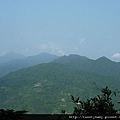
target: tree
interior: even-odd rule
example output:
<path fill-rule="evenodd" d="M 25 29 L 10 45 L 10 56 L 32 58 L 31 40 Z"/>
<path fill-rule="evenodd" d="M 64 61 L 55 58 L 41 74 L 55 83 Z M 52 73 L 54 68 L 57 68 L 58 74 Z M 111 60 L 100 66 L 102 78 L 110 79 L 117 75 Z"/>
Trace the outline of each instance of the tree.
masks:
<path fill-rule="evenodd" d="M 102 95 L 97 95 L 96 97 L 89 99 L 88 99 L 85 101 L 80 100 L 80 98 L 79 97 L 75 99 L 74 96 L 71 95 L 71 97 L 72 101 L 75 105 L 73 113 L 75 115 L 106 115 L 117 114 L 118 110 L 117 111 L 114 107 L 114 105 L 112 101 L 112 95 L 115 95 L 116 97 L 116 92 L 111 91 L 108 87 L 108 85 L 105 89 L 104 87 L 101 91 L 102 93 Z M 65 114 L 65 111 L 64 112 Z"/>

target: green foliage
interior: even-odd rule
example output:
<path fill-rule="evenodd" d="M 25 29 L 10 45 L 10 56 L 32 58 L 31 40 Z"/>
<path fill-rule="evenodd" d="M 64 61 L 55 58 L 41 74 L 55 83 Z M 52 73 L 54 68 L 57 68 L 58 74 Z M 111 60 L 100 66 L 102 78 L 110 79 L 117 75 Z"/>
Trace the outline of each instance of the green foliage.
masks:
<path fill-rule="evenodd" d="M 93 94 L 93 91 L 92 87 L 89 87 L 89 90 L 86 89 L 88 89 L 87 85 L 88 86 L 92 86 L 92 81 L 93 76 L 92 75 L 71 69 L 59 63 L 50 63 L 48 64 L 43 64 L 28 68 L 17 71 L 6 76 L 0 79 L 0 104 L 1 108 L 7 109 L 13 109 L 17 110 L 24 109 L 30 111 L 30 113 L 59 113 L 59 109 L 62 108 L 66 109 L 66 106 L 69 111 L 69 107 L 67 107 L 67 104 L 71 102 L 70 101 L 67 97 L 71 94 L 75 94 L 73 95 L 81 94 L 85 91 L 86 94 L 82 96 L 85 97 L 87 96 L 84 96 L 90 94 L 86 91 L 89 91 Z M 79 91 L 79 87 L 81 87 L 81 91 Z M 87 83 L 88 79 L 89 77 L 89 83 L 88 81 Z M 34 86 L 37 84 L 39 86 Z M 95 77 L 96 79 L 99 77 Z M 72 111 L 71 109 L 69 112 Z M 63 101 L 61 100 L 64 99 Z"/>
<path fill-rule="evenodd" d="M 68 113 L 72 113 L 72 108 L 73 104 L 71 104 L 69 97 L 71 93 L 74 96 L 80 95 L 80 98 L 83 100 L 89 99 L 99 94 L 99 88 L 104 88 L 102 87 L 108 86 L 113 89 L 114 87 L 119 88 L 120 79 L 115 79 L 117 78 L 113 76 L 120 76 L 119 71 L 119 63 L 115 63 L 105 58 L 103 58 L 96 60 L 91 60 L 87 58 L 74 55 L 71 55 L 67 57 L 62 57 L 64 58 L 63 62 L 60 58 L 59 61 L 55 61 L 50 63 L 45 64 L 41 64 L 27 68 L 19 70 L 15 72 L 12 72 L 5 76 L 1 78 L 0 79 L 0 107 L 4 109 L 12 109 L 19 110 L 24 109 L 29 111 L 29 113 L 43 114 L 60 113 L 60 109 L 65 109 Z M 96 85 L 100 86 L 99 87 L 96 91 Z M 115 101 L 113 100 L 113 102 L 117 102 Z"/>
<path fill-rule="evenodd" d="M 114 105 L 112 101 L 112 95 L 114 94 L 116 97 L 116 92 L 112 92 L 108 87 L 108 85 L 105 89 L 104 87 L 101 91 L 102 93 L 102 95 L 97 95 L 96 97 L 89 99 L 86 100 L 88 101 L 83 101 L 79 99 L 79 96 L 77 99 L 73 98 L 75 97 L 71 95 L 72 102 L 75 103 L 76 107 L 75 105 L 73 114 L 78 115 L 106 115 L 117 114 L 118 110 L 114 109 Z"/>
<path fill-rule="evenodd" d="M 96 59 L 98 60 L 94 60 L 84 57 L 85 56 L 74 55 L 70 54 L 72 55 L 60 57 L 59 59 L 55 60 L 56 62 L 64 64 L 70 66 L 68 67 L 73 67 L 71 68 L 76 69 L 92 73 L 97 74 L 95 75 L 110 76 L 116 78 L 119 80 L 120 76 L 120 72 L 119 74 L 120 68 L 120 62 L 114 62 L 103 56 L 103 57 Z"/>

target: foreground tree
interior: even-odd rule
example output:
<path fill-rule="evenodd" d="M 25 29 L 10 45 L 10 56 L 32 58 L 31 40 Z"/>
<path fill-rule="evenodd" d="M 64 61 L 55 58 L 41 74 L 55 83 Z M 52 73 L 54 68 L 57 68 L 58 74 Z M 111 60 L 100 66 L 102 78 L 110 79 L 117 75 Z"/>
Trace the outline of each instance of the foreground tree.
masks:
<path fill-rule="evenodd" d="M 112 92 L 108 87 L 108 85 L 105 89 L 104 87 L 101 91 L 102 93 L 102 95 L 97 95 L 96 97 L 89 99 L 86 100 L 88 101 L 81 101 L 79 98 L 79 97 L 75 100 L 73 96 L 71 95 L 72 102 L 73 101 L 76 105 L 76 107 L 74 107 L 74 113 L 72 114 L 79 115 L 83 115 L 81 114 L 88 115 L 106 115 L 117 114 L 118 111 L 115 108 L 114 110 L 114 105 L 112 101 L 112 95 L 114 94 L 116 97 L 116 92 Z"/>
<path fill-rule="evenodd" d="M 71 97 L 72 101 L 75 105 L 73 113 L 75 115 L 110 115 L 115 114 L 113 115 L 117 114 L 118 110 L 117 111 L 114 107 L 114 105 L 112 101 L 112 97 L 113 95 L 116 96 L 116 92 L 112 91 L 108 88 L 108 85 L 105 89 L 104 87 L 101 91 L 102 93 L 102 95 L 97 95 L 96 97 L 89 99 L 88 99 L 85 101 L 80 100 L 79 97 L 75 99 L 74 96 L 71 95 Z M 62 113 L 65 114 L 65 110 L 62 110 Z"/>
<path fill-rule="evenodd" d="M 27 111 L 23 110 L 24 111 L 16 111 L 8 109 L 7 110 L 1 109 L 0 110 L 0 120 L 8 120 L 12 119 L 13 120 L 21 118 Z"/>

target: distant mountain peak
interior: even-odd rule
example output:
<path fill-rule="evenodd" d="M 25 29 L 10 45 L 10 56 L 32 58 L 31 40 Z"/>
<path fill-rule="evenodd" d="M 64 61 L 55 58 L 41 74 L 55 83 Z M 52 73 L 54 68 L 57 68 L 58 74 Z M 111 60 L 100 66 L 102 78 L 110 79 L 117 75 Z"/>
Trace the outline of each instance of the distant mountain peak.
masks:
<path fill-rule="evenodd" d="M 101 57 L 95 60 L 106 60 L 111 61 L 111 60 L 104 56 Z"/>
<path fill-rule="evenodd" d="M 96 59 L 97 60 L 102 59 L 106 59 L 106 57 L 104 56 L 102 56 Z"/>
<path fill-rule="evenodd" d="M 67 57 L 76 57 L 88 59 L 86 56 L 81 56 L 77 54 L 71 54 Z"/>
<path fill-rule="evenodd" d="M 12 52 L 12 51 L 7 53 L 3 56 L 16 56 L 14 55 L 18 56 L 21 56 L 26 57 L 24 55 L 14 52 Z"/>
<path fill-rule="evenodd" d="M 43 52 L 38 55 L 51 55 L 56 56 L 56 55 L 46 52 Z"/>
<path fill-rule="evenodd" d="M 24 59 L 26 57 L 24 55 L 13 52 L 9 52 L 4 55 L 0 57 L 0 64 L 10 61 L 16 59 Z"/>

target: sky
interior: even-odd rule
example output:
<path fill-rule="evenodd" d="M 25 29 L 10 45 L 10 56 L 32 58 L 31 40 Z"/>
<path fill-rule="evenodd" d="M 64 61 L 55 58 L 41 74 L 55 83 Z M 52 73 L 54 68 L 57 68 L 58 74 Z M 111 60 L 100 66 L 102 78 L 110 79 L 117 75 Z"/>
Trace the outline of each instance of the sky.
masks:
<path fill-rule="evenodd" d="M 53 54 L 60 55 L 78 54 L 92 59 L 96 59 L 102 56 L 105 56 L 112 60 L 120 61 L 120 0 L 0 0 L 0 56 L 12 51 L 22 54 L 27 56 L 34 55 L 44 52 L 48 52 Z"/>

